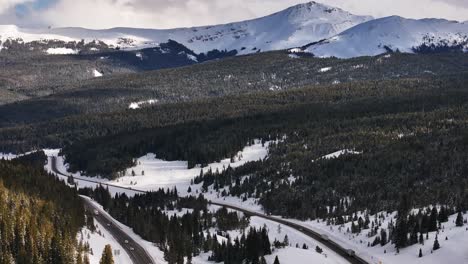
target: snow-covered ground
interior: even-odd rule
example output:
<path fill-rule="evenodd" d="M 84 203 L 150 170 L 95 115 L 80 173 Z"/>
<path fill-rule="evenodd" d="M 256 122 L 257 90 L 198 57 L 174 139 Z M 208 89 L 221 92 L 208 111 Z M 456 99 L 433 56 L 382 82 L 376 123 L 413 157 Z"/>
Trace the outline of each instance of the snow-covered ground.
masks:
<path fill-rule="evenodd" d="M 347 261 L 338 255 L 328 250 L 320 243 L 292 228 L 282 225 L 280 225 L 275 222 L 258 217 L 251 217 L 249 226 L 259 229 L 266 226 L 271 244 L 276 240 L 283 242 L 287 234 L 290 246 L 279 249 L 275 249 L 271 255 L 265 257 L 268 264 L 272 264 L 276 256 L 278 256 L 281 263 L 284 264 L 307 264 L 311 263 L 334 264 L 348 263 Z M 203 254 L 192 259 L 194 264 L 203 264 L 214 263 L 207 261 L 209 254 Z M 230 238 L 233 239 L 242 235 L 239 230 L 228 231 Z M 212 205 L 209 209 L 213 213 L 221 207 Z M 316 246 L 318 246 L 324 250 L 321 254 L 315 251 Z M 225 241 L 227 240 L 223 237 L 218 236 L 218 241 Z M 308 245 L 308 249 L 301 249 L 304 244 Z M 300 248 L 295 248 L 297 244 Z M 212 233 L 216 230 L 210 230 Z"/>
<path fill-rule="evenodd" d="M 50 48 L 46 50 L 46 53 L 50 55 L 65 55 L 74 54 L 78 54 L 79 51 L 77 50 L 72 49 L 68 48 Z"/>
<path fill-rule="evenodd" d="M 0 159 L 10 160 L 16 158 L 17 156 L 17 155 L 10 153 L 0 153 Z"/>
<path fill-rule="evenodd" d="M 132 263 L 131 259 L 126 252 L 121 246 L 104 227 L 97 222 L 95 222 L 96 228 L 96 232 L 91 232 L 88 228 L 83 228 L 81 232 L 78 235 L 78 241 L 88 242 L 89 245 L 92 252 L 87 253 L 91 264 L 99 264 L 100 259 L 105 246 L 110 244 L 113 251 L 114 258 L 115 264 L 125 264 Z"/>
<path fill-rule="evenodd" d="M 218 170 L 220 171 L 229 166 L 236 168 L 248 162 L 263 159 L 267 156 L 270 142 L 266 142 L 264 145 L 257 139 L 254 144 L 250 146 L 246 146 L 243 150 L 239 152 L 232 162 L 230 158 L 224 159 L 219 162 L 212 163 L 203 168 L 200 167 L 188 169 L 188 161 L 167 161 L 159 159 L 153 154 L 148 154 L 136 160 L 136 166 L 126 170 L 125 176 L 111 182 L 113 184 L 125 187 L 130 187 L 141 190 L 156 190 L 160 188 L 171 188 L 176 187 L 181 190 L 187 189 L 192 179 L 199 175 L 201 170 L 207 172 L 210 168 L 214 171 Z M 134 177 L 132 172 L 135 172 Z"/>
<path fill-rule="evenodd" d="M 141 246 L 142 246 L 155 262 L 156 263 L 167 263 L 164 259 L 164 253 L 156 246 L 152 243 L 141 238 L 139 235 L 135 234 L 131 228 L 123 224 L 116 220 L 111 216 L 103 209 L 101 205 L 94 201 L 90 201 L 97 207 L 100 208 L 99 213 L 105 215 L 109 218 L 113 219 L 114 224 L 115 224 L 119 227 L 129 236 L 137 243 Z M 132 263 L 131 261 L 129 262 L 123 262 L 126 263 Z"/>
<path fill-rule="evenodd" d="M 333 67 L 323 67 L 325 68 L 321 68 L 318 72 L 323 73 L 327 72 L 333 69 L 331 68 Z"/>
<path fill-rule="evenodd" d="M 3 159 L 7 160 L 11 160 L 25 155 L 28 155 L 35 152 L 36 151 L 32 151 L 28 152 L 19 154 L 7 153 L 1 153 L 0 151 L 0 160 Z"/>
<path fill-rule="evenodd" d="M 103 75 L 101 72 L 96 69 L 94 69 L 93 72 L 93 76 L 97 78 L 98 77 L 102 77 Z"/>
<path fill-rule="evenodd" d="M 352 150 L 345 149 L 345 150 L 336 151 L 336 152 L 330 154 L 324 155 L 326 156 L 321 157 L 321 159 L 334 159 L 338 158 L 343 155 L 358 155 L 363 153 Z"/>
<path fill-rule="evenodd" d="M 44 151 L 48 158 L 47 164 L 44 166 L 45 170 L 51 173 L 55 174 L 51 167 L 52 161 L 52 157 L 55 157 L 57 161 L 56 165 L 59 172 L 69 175 L 74 177 L 76 186 L 79 188 L 96 188 L 100 183 L 104 184 L 109 183 L 109 180 L 101 178 L 82 176 L 81 173 L 68 173 L 68 164 L 64 164 L 64 157 L 59 155 L 60 149 L 45 149 Z M 140 192 L 129 190 L 125 190 L 121 188 L 117 187 L 107 186 L 112 196 L 118 193 L 125 193 L 129 196 L 132 196 Z M 58 174 L 57 177 L 65 181 L 69 178 Z"/>
<path fill-rule="evenodd" d="M 62 173 L 73 176 L 79 188 L 90 187 L 94 187 L 101 183 L 139 190 L 147 191 L 177 187 L 182 195 L 186 195 L 192 179 L 200 174 L 200 170 L 207 171 L 211 168 L 214 171 L 221 170 L 230 166 L 234 168 L 241 166 L 248 162 L 263 159 L 268 155 L 268 147 L 271 142 L 266 142 L 263 144 L 257 139 L 254 144 L 250 146 L 246 146 L 243 150 L 239 152 L 232 162 L 229 158 L 211 164 L 203 168 L 199 167 L 188 170 L 188 161 L 166 161 L 156 158 L 154 154 L 148 154 L 136 160 L 136 166 L 126 170 L 125 176 L 113 181 L 101 178 L 92 177 L 88 177 L 79 173 L 68 173 L 68 165 L 64 161 L 64 157 L 59 155 L 60 150 L 57 149 L 53 150 L 48 149 L 44 151 L 48 157 L 48 163 L 44 166 L 47 171 L 52 172 L 51 163 L 52 156 L 57 159 L 57 169 Z M 110 186 L 109 190 L 112 194 L 125 192 L 126 194 L 132 196 L 137 192 L 130 190 L 124 190 Z M 58 176 L 66 181 L 66 177 L 58 175 Z M 136 174 L 133 177 L 132 170 Z M 201 184 L 198 187 L 201 191 Z M 232 199 L 236 201 L 237 197 Z M 213 192 L 211 195 L 216 196 Z M 194 192 L 197 187 L 195 185 Z"/>
<path fill-rule="evenodd" d="M 135 102 L 130 103 L 129 107 L 127 108 L 134 110 L 139 109 L 144 105 L 151 105 L 155 104 L 159 102 L 159 100 L 155 99 L 150 99 L 150 100 Z"/>
<path fill-rule="evenodd" d="M 416 244 L 401 250 L 397 255 L 394 244 L 389 243 L 383 247 L 379 245 L 372 247 L 368 247 L 368 243 L 374 242 L 375 236 L 369 238 L 367 235 L 370 230 L 364 230 L 359 234 L 352 234 L 347 232 L 348 228 L 350 229 L 351 223 L 344 224 L 344 227 L 334 226 L 327 226 L 326 222 L 312 221 L 303 222 L 296 220 L 289 220 L 328 235 L 331 239 L 346 248 L 354 249 L 359 256 L 367 260 L 371 263 L 379 264 L 380 263 L 415 263 L 428 264 L 451 263 L 468 263 L 468 225 L 461 227 L 456 227 L 455 224 L 456 215 L 451 215 L 447 223 L 442 224 L 443 229 L 439 233 L 438 238 L 441 248 L 431 253 L 435 237 L 436 237 L 436 232 L 429 233 L 429 239 L 425 241 L 424 245 Z M 389 214 L 383 213 L 386 217 L 381 226 L 386 229 L 390 220 L 396 216 L 396 213 Z M 419 249 L 422 249 L 423 257 L 418 258 Z M 376 216 L 370 216 L 371 221 Z M 465 219 L 468 217 L 466 214 Z"/>
<path fill-rule="evenodd" d="M 366 229 L 360 234 L 346 233 L 350 223 L 341 228 L 337 226 L 327 226 L 325 222 L 317 221 L 300 221 L 293 219 L 288 220 L 320 233 L 329 236 L 332 240 L 346 248 L 353 249 L 357 255 L 372 263 L 378 264 L 383 263 L 422 263 L 434 264 L 449 261 L 446 263 L 468 263 L 468 251 L 465 247 L 468 243 L 468 233 L 467 226 L 460 228 L 454 225 L 455 216 L 450 216 L 450 222 L 443 224 L 443 229 L 439 235 L 439 241 L 441 245 L 441 249 L 431 253 L 435 233 L 430 233 L 425 245 L 414 245 L 402 250 L 397 255 L 394 246 L 390 243 L 385 246 L 368 247 L 368 242 L 372 243 L 375 237 L 368 238 Z M 188 195 L 187 190 L 191 180 L 200 173 L 200 169 L 207 170 L 210 166 L 213 170 L 222 169 L 228 166 L 235 167 L 240 166 L 246 162 L 267 157 L 269 143 L 263 145 L 258 141 L 254 145 L 245 147 L 232 164 L 230 159 L 226 159 L 218 163 L 214 163 L 205 168 L 187 169 L 187 162 L 179 161 L 170 162 L 157 159 L 154 155 L 150 154 L 137 159 L 137 166 L 128 169 L 125 177 L 111 182 L 101 179 L 96 179 L 99 181 L 137 189 L 152 190 L 160 188 L 168 188 L 177 187 L 180 195 Z M 317 254 L 314 250 L 317 242 L 299 232 L 287 227 L 282 226 L 283 234 L 287 233 L 293 247 L 279 250 L 267 258 L 268 263 L 272 263 L 276 254 L 280 259 L 281 263 L 311 263 L 303 260 L 312 260 L 319 263 L 341 263 L 339 258 L 333 257 L 333 253 L 322 247 L 329 258 L 323 259 L 323 255 Z M 244 200 L 237 197 L 221 197 L 220 192 L 215 192 L 211 186 L 204 195 L 209 200 L 244 208 L 251 211 L 263 213 L 262 209 L 255 199 Z M 280 238 L 277 229 L 278 224 L 258 217 L 252 217 L 251 225 L 259 227 L 267 224 L 271 233 L 271 239 L 283 240 L 284 236 Z M 325 159 L 337 158 L 345 154 L 362 154 L 353 150 L 341 150 L 321 157 Z M 155 258 L 162 259 L 162 253 L 158 250 L 153 254 L 154 245 L 140 239 L 135 234 L 135 239 L 145 244 L 148 251 Z M 79 178 L 97 180 L 76 174 L 75 178 L 80 186 L 97 185 L 92 183 L 79 182 Z M 209 255 L 205 254 L 194 259 L 193 263 L 205 264 Z M 58 157 L 58 166 L 60 171 L 66 171 L 67 167 L 63 162 L 63 157 Z M 305 242 L 311 250 L 294 249 L 295 242 L 301 246 Z M 201 184 L 191 185 L 192 193 L 201 191 Z M 388 216 L 381 226 L 386 228 L 391 217 L 395 217 L 395 213 Z M 57 156 L 59 150 L 46 150 L 47 155 Z M 424 258 L 418 258 L 419 248 L 423 250 Z M 111 192 L 122 192 L 122 190 L 109 188 Z M 132 195 L 131 191 L 124 191 L 130 195 Z M 50 164 L 46 166 L 50 171 Z M 131 176 L 133 171 L 136 176 Z M 375 217 L 371 216 L 371 220 Z"/>

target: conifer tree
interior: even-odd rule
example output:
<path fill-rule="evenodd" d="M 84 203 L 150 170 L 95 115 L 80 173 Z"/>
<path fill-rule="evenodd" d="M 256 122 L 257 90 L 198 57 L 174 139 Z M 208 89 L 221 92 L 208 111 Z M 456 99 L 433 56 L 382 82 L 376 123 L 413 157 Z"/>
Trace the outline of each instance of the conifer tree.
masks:
<path fill-rule="evenodd" d="M 90 264 L 90 262 L 88 254 L 85 254 L 83 260 L 83 264 Z"/>
<path fill-rule="evenodd" d="M 100 262 L 100 264 L 114 264 L 114 262 L 112 250 L 111 246 L 109 245 L 110 244 L 106 245 L 103 251 L 102 256 Z"/>
<path fill-rule="evenodd" d="M 439 244 L 437 236 L 436 237 L 434 241 L 433 249 L 434 251 L 440 249 L 440 244 Z"/>
<path fill-rule="evenodd" d="M 280 264 L 280 262 L 278 258 L 278 256 L 276 256 L 273 264 Z"/>
<path fill-rule="evenodd" d="M 422 250 L 421 248 L 419 251 L 419 258 L 423 257 Z"/>
<path fill-rule="evenodd" d="M 459 227 L 463 226 L 464 225 L 463 220 L 463 216 L 461 212 L 458 212 L 458 214 L 456 220 L 456 226 Z"/>

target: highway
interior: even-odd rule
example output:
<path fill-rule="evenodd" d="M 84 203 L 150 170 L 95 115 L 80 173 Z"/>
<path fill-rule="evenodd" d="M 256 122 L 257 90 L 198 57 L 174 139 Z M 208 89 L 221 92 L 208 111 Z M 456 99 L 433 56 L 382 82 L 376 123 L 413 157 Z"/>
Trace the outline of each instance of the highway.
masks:
<path fill-rule="evenodd" d="M 155 263 L 151 257 L 142 246 L 135 241 L 127 234 L 115 223 L 113 219 L 103 212 L 101 208 L 95 205 L 89 197 L 81 196 L 84 203 L 85 209 L 93 213 L 93 218 L 103 226 L 114 238 L 122 247 L 127 253 L 130 258 L 134 264 L 150 264 Z M 67 177 L 70 177 L 62 173 L 57 169 L 56 163 L 56 159 L 57 158 L 53 157 L 51 166 L 52 170 L 57 174 Z M 87 181 L 89 182 L 100 183 L 93 181 Z M 81 178 L 76 180 L 82 180 Z"/>
<path fill-rule="evenodd" d="M 336 253 L 341 256 L 348 261 L 353 264 L 368 264 L 368 262 L 361 258 L 355 255 L 354 251 L 346 249 L 341 246 L 335 242 L 331 240 L 326 236 L 322 236 L 322 235 L 310 229 L 283 219 L 278 218 L 255 212 L 238 207 L 221 203 L 210 201 L 211 204 L 228 208 L 237 211 L 241 212 L 249 216 L 255 216 L 275 222 L 292 228 L 320 242 L 324 245 L 330 250 Z"/>
<path fill-rule="evenodd" d="M 114 221 L 114 220 L 102 212 L 102 209 L 97 206 L 87 197 L 82 197 L 86 210 L 92 212 L 94 219 L 102 225 L 114 238 L 124 249 L 134 264 L 150 264 L 154 262 L 149 254 L 145 250 L 142 246 L 141 246 L 122 230 Z"/>
<path fill-rule="evenodd" d="M 330 250 L 341 256 L 352 264 L 371 264 L 355 254 L 354 251 L 344 248 L 342 246 L 331 240 L 327 236 L 323 236 L 317 232 L 305 227 L 280 218 L 270 216 L 256 212 L 250 211 L 243 208 L 217 202 L 210 201 L 211 204 L 224 207 L 241 212 L 247 215 L 256 216 L 262 218 L 285 225 L 294 229 L 320 242 L 324 245 Z M 80 179 L 74 179 L 78 180 L 100 184 L 108 186 L 125 190 L 131 190 L 137 192 L 143 193 L 147 193 L 147 191 L 140 190 L 118 186 L 116 185 L 103 183 L 96 181 Z M 56 173 L 66 177 L 71 177 L 58 171 L 56 165 L 56 158 L 52 156 L 52 170 Z"/>

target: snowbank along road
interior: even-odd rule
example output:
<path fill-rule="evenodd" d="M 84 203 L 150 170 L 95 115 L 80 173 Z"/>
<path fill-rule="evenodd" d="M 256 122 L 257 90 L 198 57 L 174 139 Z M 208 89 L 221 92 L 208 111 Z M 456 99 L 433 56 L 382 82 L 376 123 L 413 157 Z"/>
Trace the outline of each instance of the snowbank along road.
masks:
<path fill-rule="evenodd" d="M 217 202 L 210 201 L 211 204 L 225 207 L 234 210 L 242 212 L 247 215 L 251 215 L 259 217 L 285 225 L 297 230 L 302 233 L 320 242 L 326 246 L 330 250 L 336 253 L 341 256 L 348 261 L 353 264 L 368 264 L 368 262 L 358 256 L 355 255 L 354 251 L 344 248 L 327 237 L 320 234 L 314 231 L 302 226 L 279 218 L 266 215 L 230 205 Z M 136 189 L 123 187 L 111 184 L 103 183 L 96 181 L 89 180 L 83 179 L 74 179 L 76 180 L 90 182 L 107 186 L 117 188 L 124 190 L 131 190 L 137 192 L 143 193 L 147 193 L 147 191 L 138 190 Z M 56 157 L 52 157 L 51 164 L 52 171 L 58 174 L 67 177 L 71 177 L 63 173 L 58 170 L 56 164 Z M 118 236 L 114 236 L 120 243 L 126 240 L 121 240 Z M 151 261 L 149 262 L 134 262 L 137 263 L 152 263 Z M 108 227 L 106 221 L 102 226 Z M 133 254 L 129 252 L 130 257 L 133 259 Z M 120 228 L 116 227 L 120 232 L 124 233 Z M 122 246 L 127 250 L 125 242 Z M 114 235 L 113 230 L 109 230 L 113 236 Z M 136 243 L 132 241 L 132 245 L 136 245 Z M 146 256 L 146 251 L 142 250 Z M 152 259 L 149 256 L 148 259 Z M 127 239 L 129 242 L 131 240 Z"/>

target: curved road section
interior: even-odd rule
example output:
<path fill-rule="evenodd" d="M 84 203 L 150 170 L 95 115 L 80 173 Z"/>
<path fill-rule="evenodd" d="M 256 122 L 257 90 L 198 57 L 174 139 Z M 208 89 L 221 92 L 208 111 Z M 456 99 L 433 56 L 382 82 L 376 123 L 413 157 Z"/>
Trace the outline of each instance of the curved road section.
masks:
<path fill-rule="evenodd" d="M 247 215 L 255 216 L 263 218 L 292 228 L 318 241 L 319 241 L 332 251 L 336 253 L 341 256 L 348 261 L 353 264 L 368 264 L 370 263 L 356 255 L 354 251 L 343 247 L 337 243 L 331 240 L 326 236 L 319 233 L 303 226 L 291 222 L 286 220 L 251 211 L 238 207 L 226 204 L 215 202 L 210 201 L 211 204 L 228 208 L 234 210 L 242 212 Z M 116 185 L 111 184 L 103 183 L 96 181 L 75 178 L 75 180 L 89 182 L 99 184 L 106 186 L 117 188 L 124 190 L 131 190 L 137 192 L 144 193 L 148 193 L 148 191 L 139 190 L 131 188 L 127 188 Z M 51 167 L 54 172 L 58 174 L 67 177 L 71 177 L 62 173 L 57 170 L 56 162 L 56 158 L 52 156 L 52 162 Z M 121 243 L 121 240 L 118 240 L 121 245 L 127 250 L 126 245 Z M 153 263 L 151 262 L 134 262 L 138 264 L 143 263 Z M 134 241 L 131 245 L 137 245 Z M 147 253 L 143 249 L 143 252 Z M 123 232 L 120 228 L 118 229 Z M 151 258 L 148 256 L 149 260 Z M 115 234 L 111 232 L 113 235 Z M 128 255 L 132 256 L 131 254 Z"/>
<path fill-rule="evenodd" d="M 249 216 L 255 216 L 279 223 L 297 230 L 306 235 L 320 242 L 326 246 L 332 251 L 336 253 L 341 256 L 348 261 L 353 264 L 368 264 L 368 262 L 356 255 L 353 250 L 346 249 L 341 246 L 335 242 L 329 239 L 328 236 L 322 235 L 310 229 L 305 227 L 280 218 L 274 217 L 251 211 L 238 207 L 221 203 L 215 202 L 210 201 L 211 204 L 224 207 L 241 212 Z"/>
<path fill-rule="evenodd" d="M 80 196 L 84 203 L 85 209 L 93 214 L 93 218 L 103 226 L 114 238 L 122 247 L 127 253 L 130 258 L 134 264 L 150 264 L 155 263 L 151 257 L 141 245 L 140 245 L 119 227 L 117 223 L 110 217 L 99 207 L 88 197 Z M 58 171 L 56 164 L 56 158 L 52 156 L 52 171 L 61 176 L 70 177 Z M 92 182 L 97 183 L 99 182 L 89 181 Z M 80 178 L 75 180 L 81 180 Z"/>

